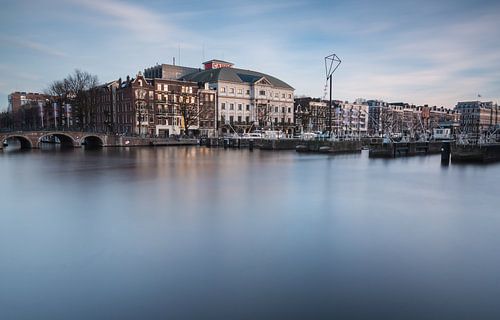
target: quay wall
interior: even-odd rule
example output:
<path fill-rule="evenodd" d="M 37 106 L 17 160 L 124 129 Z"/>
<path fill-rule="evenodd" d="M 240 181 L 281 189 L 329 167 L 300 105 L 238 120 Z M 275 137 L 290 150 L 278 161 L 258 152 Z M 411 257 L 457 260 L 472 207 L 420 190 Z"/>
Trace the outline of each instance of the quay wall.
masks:
<path fill-rule="evenodd" d="M 434 141 L 430 142 L 406 142 L 384 143 L 374 143 L 370 144 L 369 149 L 369 156 L 375 158 L 391 158 L 409 156 L 423 155 L 432 154 L 438 154 L 441 152 L 442 142 L 440 141 Z"/>
<path fill-rule="evenodd" d="M 363 142 L 359 140 L 339 141 L 330 141 L 311 140 L 307 141 L 303 141 L 296 148 L 297 152 L 327 153 L 354 153 L 361 152 L 362 148 Z"/>
<path fill-rule="evenodd" d="M 490 143 L 492 144 L 474 145 L 469 145 L 451 144 L 451 162 L 475 162 L 484 163 L 500 161 L 500 143 Z"/>

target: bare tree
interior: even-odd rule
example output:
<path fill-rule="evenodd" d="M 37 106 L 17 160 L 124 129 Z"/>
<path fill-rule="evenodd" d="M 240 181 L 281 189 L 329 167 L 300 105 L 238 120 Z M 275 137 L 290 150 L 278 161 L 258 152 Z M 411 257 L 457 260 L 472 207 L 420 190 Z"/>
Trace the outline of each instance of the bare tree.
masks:
<path fill-rule="evenodd" d="M 13 130 L 14 120 L 13 122 L 13 117 L 11 112 L 4 112 L 0 113 L 0 130 L 3 131 L 8 131 Z"/>
<path fill-rule="evenodd" d="M 46 91 L 57 103 L 61 106 L 67 103 L 71 104 L 74 123 L 72 125 L 78 129 L 86 131 L 91 130 L 95 130 L 95 119 L 99 96 L 98 87 L 99 84 L 97 76 L 91 74 L 87 72 L 76 69 L 72 74 L 68 75 L 65 79 L 56 81 L 53 82 Z M 62 117 L 62 113 L 60 113 L 60 117 Z"/>
<path fill-rule="evenodd" d="M 187 93 L 182 93 L 179 97 L 178 110 L 183 122 L 183 126 L 184 134 L 188 134 L 190 128 L 194 126 L 199 126 L 200 118 L 203 118 L 206 113 L 210 112 L 210 109 L 199 106 L 199 99 L 196 99 L 195 95 Z"/>

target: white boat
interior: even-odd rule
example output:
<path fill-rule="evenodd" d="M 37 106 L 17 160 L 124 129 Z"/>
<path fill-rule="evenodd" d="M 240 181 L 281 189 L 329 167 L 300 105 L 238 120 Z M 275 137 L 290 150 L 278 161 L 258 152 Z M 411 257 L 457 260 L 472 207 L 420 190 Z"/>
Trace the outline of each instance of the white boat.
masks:
<path fill-rule="evenodd" d="M 243 134 L 242 139 L 261 139 L 262 137 L 263 136 L 259 133 L 255 132 L 251 133 L 247 133 Z"/>
<path fill-rule="evenodd" d="M 282 133 L 284 132 L 273 130 L 266 130 L 268 131 L 264 131 L 263 139 L 280 139 L 285 137 L 286 136 Z"/>

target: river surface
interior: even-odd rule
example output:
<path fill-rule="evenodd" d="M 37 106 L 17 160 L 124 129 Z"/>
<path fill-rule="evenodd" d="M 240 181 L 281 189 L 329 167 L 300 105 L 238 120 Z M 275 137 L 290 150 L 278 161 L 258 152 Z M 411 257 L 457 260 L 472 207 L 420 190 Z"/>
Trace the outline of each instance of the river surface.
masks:
<path fill-rule="evenodd" d="M 388 160 L 368 159 L 367 153 L 334 156 L 260 151 L 211 149 L 199 147 L 169 147 L 92 150 L 4 150 L 0 155 L 0 319 L 390 319 L 500 319 L 500 164 L 441 166 L 439 156 L 404 158 Z"/>

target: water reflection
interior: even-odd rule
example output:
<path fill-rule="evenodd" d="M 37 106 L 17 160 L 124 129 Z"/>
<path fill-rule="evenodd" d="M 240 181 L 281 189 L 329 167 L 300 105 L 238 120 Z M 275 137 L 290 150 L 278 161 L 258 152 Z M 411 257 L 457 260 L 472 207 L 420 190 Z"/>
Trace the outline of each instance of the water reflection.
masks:
<path fill-rule="evenodd" d="M 107 148 L 100 150 L 66 150 L 53 146 L 49 149 L 20 152 L 5 151 L 0 154 L 2 208 L 0 218 L 0 307 L 5 319 L 82 319 L 139 318 L 208 319 L 381 318 L 428 319 L 497 318 L 500 314 L 497 304 L 500 260 L 498 231 L 500 224 L 497 179 L 500 174 L 500 165 L 441 167 L 439 156 L 407 158 L 388 160 L 368 158 L 366 153 L 336 156 L 187 147 L 173 148 Z"/>

